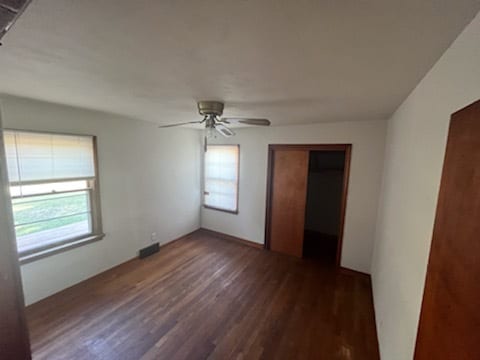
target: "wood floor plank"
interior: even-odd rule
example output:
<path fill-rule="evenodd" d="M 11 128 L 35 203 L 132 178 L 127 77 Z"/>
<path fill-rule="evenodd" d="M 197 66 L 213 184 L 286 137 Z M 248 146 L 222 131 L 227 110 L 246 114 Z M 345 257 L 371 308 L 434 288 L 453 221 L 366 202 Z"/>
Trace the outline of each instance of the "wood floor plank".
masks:
<path fill-rule="evenodd" d="M 123 359 L 128 360 L 145 359 L 360 359 L 379 359 L 369 278 L 361 275 L 341 273 L 330 267 L 313 260 L 299 259 L 254 248 L 203 233 L 195 233 L 162 248 L 160 252 L 143 260 L 132 260 L 52 296 L 27 308 L 27 312 L 34 359 Z"/>

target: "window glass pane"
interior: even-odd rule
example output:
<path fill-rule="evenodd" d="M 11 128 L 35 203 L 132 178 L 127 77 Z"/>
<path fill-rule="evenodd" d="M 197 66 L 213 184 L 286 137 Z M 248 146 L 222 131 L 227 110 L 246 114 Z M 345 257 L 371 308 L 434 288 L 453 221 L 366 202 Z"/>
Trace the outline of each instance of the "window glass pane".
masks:
<path fill-rule="evenodd" d="M 40 247 L 63 240 L 92 233 L 89 194 L 88 190 L 76 192 L 58 194 L 44 195 L 13 199 L 12 202 L 17 243 L 19 252 L 30 250 L 36 247 Z"/>
<path fill-rule="evenodd" d="M 38 223 L 20 226 L 16 227 L 17 245 L 19 253 L 22 253 L 55 244 L 64 240 L 80 237 L 91 233 L 90 218 L 90 214 L 86 213 L 87 214 L 74 215 L 60 219 L 53 219 Z"/>
<path fill-rule="evenodd" d="M 27 223 L 37 222 L 54 218 L 84 213 L 89 211 L 89 206 L 88 191 L 83 191 L 81 192 L 77 192 L 36 196 L 15 199 L 12 201 L 14 216 L 14 220 L 15 226 Z"/>
<path fill-rule="evenodd" d="M 205 189 L 204 203 L 205 205 L 221 209 L 233 211 L 237 211 L 238 175 L 239 147 L 236 145 L 209 145 L 205 157 L 205 166 L 204 170 L 205 176 Z"/>
<path fill-rule="evenodd" d="M 236 191 L 237 193 L 236 186 L 237 186 L 236 181 L 226 181 L 214 179 L 209 179 L 205 186 L 205 191 L 209 193 L 211 195 L 216 194 L 233 197 L 236 197 Z"/>
<path fill-rule="evenodd" d="M 236 202 L 234 198 L 230 196 L 216 193 L 211 193 L 207 196 L 208 200 L 208 203 L 206 200 L 206 205 L 220 209 L 235 211 L 236 209 Z"/>

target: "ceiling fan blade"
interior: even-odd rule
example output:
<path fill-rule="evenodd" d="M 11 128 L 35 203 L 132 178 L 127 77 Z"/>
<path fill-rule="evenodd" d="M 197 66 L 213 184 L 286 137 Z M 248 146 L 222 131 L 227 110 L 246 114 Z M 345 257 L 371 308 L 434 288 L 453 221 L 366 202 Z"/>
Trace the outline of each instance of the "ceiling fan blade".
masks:
<path fill-rule="evenodd" d="M 222 118 L 221 121 L 227 123 L 238 123 L 250 125 L 263 126 L 268 126 L 272 123 L 267 119 L 247 118 Z"/>
<path fill-rule="evenodd" d="M 166 128 L 179 126 L 191 124 L 200 124 L 204 122 L 204 120 L 200 121 L 195 121 L 179 123 L 166 125 L 161 125 L 157 127 L 159 128 Z"/>
<path fill-rule="evenodd" d="M 226 137 L 230 137 L 235 135 L 235 133 L 230 129 L 226 126 L 220 123 L 216 123 L 215 126 L 215 130 L 221 134 Z"/>

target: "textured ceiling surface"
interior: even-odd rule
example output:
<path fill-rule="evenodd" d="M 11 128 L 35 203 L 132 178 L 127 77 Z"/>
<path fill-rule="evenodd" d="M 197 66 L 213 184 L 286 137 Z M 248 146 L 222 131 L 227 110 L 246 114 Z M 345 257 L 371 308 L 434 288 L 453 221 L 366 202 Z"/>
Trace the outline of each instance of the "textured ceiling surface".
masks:
<path fill-rule="evenodd" d="M 282 0 L 128 0 L 34 0 L 4 39 L 0 52 L 0 92 L 59 103 L 106 111 L 164 124 L 197 119 L 195 100 L 213 99 L 226 101 L 225 115 L 267 117 L 275 125 L 350 120 L 384 119 L 394 111 L 480 8 L 479 0 L 348 0 L 344 1 Z"/>

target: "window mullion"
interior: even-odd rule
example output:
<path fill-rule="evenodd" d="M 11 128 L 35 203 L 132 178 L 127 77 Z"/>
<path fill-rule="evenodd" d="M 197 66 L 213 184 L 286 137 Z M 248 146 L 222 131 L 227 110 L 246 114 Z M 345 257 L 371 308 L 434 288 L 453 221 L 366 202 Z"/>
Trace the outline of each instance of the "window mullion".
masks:
<path fill-rule="evenodd" d="M 95 180 L 95 177 L 76 177 L 78 178 L 46 179 L 40 180 L 18 181 L 13 181 L 9 183 L 9 186 L 19 186 L 38 185 L 44 184 L 59 183 L 64 182 L 85 181 Z"/>
<path fill-rule="evenodd" d="M 26 195 L 14 196 L 10 197 L 13 199 L 20 199 L 36 197 L 50 195 L 61 194 L 65 194 L 69 193 L 85 191 L 90 190 L 89 188 L 80 189 L 82 188 L 78 189 L 70 190 L 58 191 L 54 191 L 42 193 L 38 193 Z"/>

